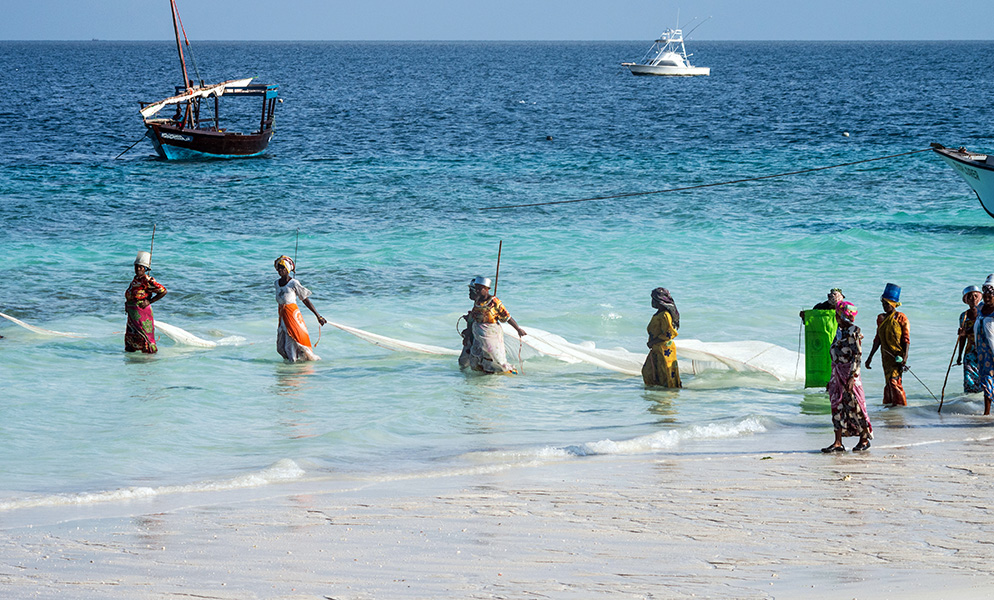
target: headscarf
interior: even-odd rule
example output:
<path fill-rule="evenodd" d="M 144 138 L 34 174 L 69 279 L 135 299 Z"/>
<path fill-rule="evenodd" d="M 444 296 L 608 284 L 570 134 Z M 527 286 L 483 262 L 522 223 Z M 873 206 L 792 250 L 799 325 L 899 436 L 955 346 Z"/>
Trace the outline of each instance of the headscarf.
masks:
<path fill-rule="evenodd" d="M 278 268 L 281 264 L 285 267 L 288 272 L 295 272 L 295 265 L 293 259 L 285 255 L 282 255 L 274 261 L 274 266 Z"/>
<path fill-rule="evenodd" d="M 679 312 L 668 290 L 664 288 L 661 287 L 653 289 L 651 293 L 652 306 L 660 310 L 664 310 L 668 312 L 671 318 L 674 328 L 678 330 L 680 326 L 680 319 Z"/>
<path fill-rule="evenodd" d="M 858 312 L 856 307 L 852 302 L 846 301 L 842 301 L 837 305 L 836 310 L 837 314 L 843 317 L 848 322 L 853 323 Z"/>
<path fill-rule="evenodd" d="M 982 289 L 984 294 L 990 293 L 994 293 L 994 274 L 990 274 L 987 278 L 984 283 Z"/>

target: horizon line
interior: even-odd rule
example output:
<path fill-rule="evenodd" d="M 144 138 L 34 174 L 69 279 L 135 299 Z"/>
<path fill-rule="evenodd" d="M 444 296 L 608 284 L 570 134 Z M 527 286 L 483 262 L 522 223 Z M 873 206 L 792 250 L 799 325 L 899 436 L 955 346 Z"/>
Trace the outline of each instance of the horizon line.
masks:
<path fill-rule="evenodd" d="M 643 42 L 649 38 L 617 39 L 445 39 L 245 39 L 219 38 L 200 40 L 196 43 L 213 42 L 308 42 L 391 43 L 431 42 L 446 43 L 491 43 L 514 42 L 540 42 L 545 43 L 566 42 Z M 994 39 L 956 38 L 923 40 L 919 38 L 907 39 L 898 39 L 720 39 L 695 39 L 686 41 L 703 42 L 832 42 L 905 42 L 928 43 L 955 42 L 994 42 Z M 172 38 L 152 39 L 67 38 L 69 39 L 0 39 L 0 43 L 9 42 L 158 42 L 175 43 Z"/>

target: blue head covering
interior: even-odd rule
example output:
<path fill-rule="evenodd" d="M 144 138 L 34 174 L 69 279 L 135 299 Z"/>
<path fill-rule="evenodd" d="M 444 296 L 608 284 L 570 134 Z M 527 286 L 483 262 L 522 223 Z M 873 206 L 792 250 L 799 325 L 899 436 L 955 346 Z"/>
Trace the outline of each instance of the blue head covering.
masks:
<path fill-rule="evenodd" d="M 880 298 L 896 303 L 900 301 L 900 297 L 901 289 L 898 285 L 891 283 L 886 283 L 884 292 Z"/>

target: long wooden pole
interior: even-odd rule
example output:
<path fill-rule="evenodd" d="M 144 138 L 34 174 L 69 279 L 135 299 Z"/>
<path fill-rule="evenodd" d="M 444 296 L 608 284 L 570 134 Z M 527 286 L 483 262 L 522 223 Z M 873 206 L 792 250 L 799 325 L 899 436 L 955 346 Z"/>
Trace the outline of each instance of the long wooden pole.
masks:
<path fill-rule="evenodd" d="M 944 399 L 944 393 L 953 361 L 960 342 L 959 337 L 957 337 L 956 343 L 954 346 L 952 355 L 951 355 L 940 396 L 940 404 L 938 410 L 940 414 L 943 405 Z"/>
<path fill-rule="evenodd" d="M 295 270 L 297 259 L 297 253 L 299 245 L 299 228 L 297 228 L 296 231 L 295 243 L 294 264 L 294 273 L 295 275 Z"/>
<path fill-rule="evenodd" d="M 190 83 L 185 62 L 185 60 L 180 39 L 180 34 L 178 20 L 178 8 L 176 7 L 175 0 L 170 0 L 177 48 L 181 64 L 183 75 L 183 89 L 190 90 Z"/>
<path fill-rule="evenodd" d="M 156 224 L 153 224 L 153 229 L 150 246 L 149 257 L 149 265 L 151 265 L 151 258 L 154 247 L 154 240 L 156 229 Z"/>
<path fill-rule="evenodd" d="M 499 241 L 499 246 L 495 276 L 492 295 L 495 296 L 496 294 L 499 275 L 501 254 L 502 248 L 502 240 Z"/>

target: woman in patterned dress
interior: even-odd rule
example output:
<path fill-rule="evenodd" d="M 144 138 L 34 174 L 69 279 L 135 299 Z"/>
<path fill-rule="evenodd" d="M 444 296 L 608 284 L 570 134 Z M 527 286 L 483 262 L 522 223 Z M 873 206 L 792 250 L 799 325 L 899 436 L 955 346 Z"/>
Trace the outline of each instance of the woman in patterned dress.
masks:
<path fill-rule="evenodd" d="M 994 394 L 994 273 L 988 277 L 983 286 L 982 290 L 983 303 L 979 307 L 976 321 L 974 326 L 975 346 L 977 352 L 979 383 L 984 395 L 985 415 L 989 415 Z"/>
<path fill-rule="evenodd" d="M 478 275 L 470 282 L 470 298 L 474 300 L 474 306 L 467 315 L 468 330 L 464 336 L 464 350 L 459 359 L 460 367 L 467 367 L 475 371 L 491 374 L 496 373 L 516 373 L 513 367 L 507 363 L 503 330 L 500 323 L 508 322 L 522 338 L 527 334 L 510 315 L 500 300 L 490 294 L 491 280 Z"/>
<path fill-rule="evenodd" d="M 668 290 L 662 287 L 654 289 L 651 293 L 652 306 L 657 309 L 647 327 L 648 338 L 647 345 L 650 349 L 642 368 L 644 385 L 672 388 L 682 388 L 680 377 L 674 340 L 680 323 L 679 313 Z"/>
<path fill-rule="evenodd" d="M 970 307 L 959 316 L 958 349 L 959 357 L 956 365 L 963 365 L 964 383 L 964 393 L 977 393 L 981 391 L 979 380 L 978 360 L 973 331 L 978 312 L 977 308 L 982 299 L 982 290 L 977 286 L 969 286 L 963 290 L 962 301 Z"/>
<path fill-rule="evenodd" d="M 135 275 L 125 293 L 127 321 L 125 336 L 125 351 L 130 352 L 140 351 L 147 354 L 153 354 L 157 352 L 155 337 L 154 321 L 151 305 L 167 294 L 166 288 L 157 282 L 148 274 L 150 273 L 150 252 L 138 251 L 134 264 Z"/>
<path fill-rule="evenodd" d="M 311 292 L 296 279 L 289 274 L 295 270 L 294 261 L 286 255 L 282 255 L 273 262 L 280 277 L 275 282 L 279 318 L 276 343 L 278 352 L 287 362 L 314 361 L 321 359 L 313 351 L 305 323 L 297 304 L 298 298 L 316 317 L 320 325 L 327 324 L 326 319 L 320 315 L 309 299 Z"/>
<path fill-rule="evenodd" d="M 821 450 L 826 453 L 845 451 L 841 438 L 859 436 L 859 441 L 852 451 L 863 451 L 870 447 L 869 441 L 872 437 L 872 427 L 869 420 L 860 375 L 861 341 L 863 337 L 859 327 L 853 323 L 858 309 L 850 302 L 844 301 L 839 303 L 836 309 L 836 318 L 840 326 L 831 347 L 832 374 L 828 387 L 835 437 L 834 443 Z"/>

